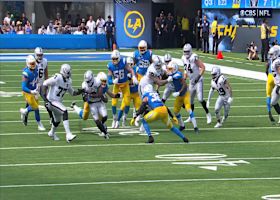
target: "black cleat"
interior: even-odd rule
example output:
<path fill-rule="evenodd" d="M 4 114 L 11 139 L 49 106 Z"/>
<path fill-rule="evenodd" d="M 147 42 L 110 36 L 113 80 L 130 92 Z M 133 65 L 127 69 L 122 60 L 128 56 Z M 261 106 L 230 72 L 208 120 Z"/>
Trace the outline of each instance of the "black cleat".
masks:
<path fill-rule="evenodd" d="M 185 128 L 185 126 L 180 126 L 179 129 L 181 131 L 183 131 Z"/>
<path fill-rule="evenodd" d="M 75 103 L 77 102 L 73 101 L 70 106 L 71 108 L 75 108 L 73 107 L 77 104 Z"/>
<path fill-rule="evenodd" d="M 147 142 L 148 143 L 154 143 L 154 139 L 153 136 L 149 136 L 149 138 Z"/>
<path fill-rule="evenodd" d="M 268 114 L 269 116 L 270 122 L 273 124 L 275 124 L 275 120 L 272 115 L 270 111 Z"/>
<path fill-rule="evenodd" d="M 196 127 L 195 126 L 194 131 L 197 135 L 199 133 L 199 129 Z"/>
<path fill-rule="evenodd" d="M 189 143 L 189 140 L 185 137 L 184 136 L 183 140 L 185 143 Z"/>
<path fill-rule="evenodd" d="M 24 117 L 23 123 L 26 127 L 27 126 L 28 120 L 28 112 Z"/>

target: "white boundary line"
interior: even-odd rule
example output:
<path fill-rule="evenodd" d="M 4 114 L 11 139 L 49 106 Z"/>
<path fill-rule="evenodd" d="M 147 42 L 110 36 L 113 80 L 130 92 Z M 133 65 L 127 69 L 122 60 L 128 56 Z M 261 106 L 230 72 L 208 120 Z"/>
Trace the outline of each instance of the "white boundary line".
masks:
<path fill-rule="evenodd" d="M 262 143 L 280 143 L 280 140 L 273 140 L 275 141 L 270 140 L 266 141 L 225 141 L 205 142 L 192 142 L 188 144 L 182 143 L 184 142 L 178 143 L 157 143 L 151 144 L 141 143 L 137 143 L 117 144 L 99 144 L 79 145 L 74 145 L 76 144 L 71 145 L 43 146 L 33 146 L 13 147 L 1 147 L 0 150 L 14 150 L 33 149 L 43 149 L 62 148 L 76 148 L 95 147 L 111 147 L 118 146 L 116 147 L 123 146 L 150 146 L 148 147 L 155 145 L 198 145 L 211 144 L 243 144 Z"/>
<path fill-rule="evenodd" d="M 174 162 L 179 160 L 175 159 L 159 159 L 157 160 L 125 160 L 121 161 L 117 160 L 109 161 L 78 161 L 66 162 L 46 163 L 25 163 L 5 164 L 0 164 L 0 167 L 17 167 L 36 166 L 44 166 L 63 165 L 77 165 L 96 164 L 113 164 L 132 163 L 147 163 L 166 162 Z M 223 158 L 223 160 L 280 160 L 280 157 L 263 157 L 253 158 L 249 158 L 243 157 L 245 158 Z M 179 161 L 184 161 L 185 160 L 181 160 Z M 207 160 L 211 160 L 213 159 L 209 159 Z"/>
<path fill-rule="evenodd" d="M 36 184 L 16 185 L 1 185 L 0 188 L 13 188 L 32 187 L 48 187 L 67 186 L 71 186 L 90 185 L 96 185 L 115 184 L 126 184 L 145 183 L 159 183 L 168 182 L 166 183 L 175 182 L 201 182 L 220 181 L 258 181 L 263 180 L 261 181 L 268 180 L 280 180 L 280 177 L 256 177 L 252 178 L 226 178 L 206 179 L 179 179 L 159 180 L 138 180 L 122 181 L 118 181 L 98 182 L 82 182 L 64 183 L 44 184 Z"/>

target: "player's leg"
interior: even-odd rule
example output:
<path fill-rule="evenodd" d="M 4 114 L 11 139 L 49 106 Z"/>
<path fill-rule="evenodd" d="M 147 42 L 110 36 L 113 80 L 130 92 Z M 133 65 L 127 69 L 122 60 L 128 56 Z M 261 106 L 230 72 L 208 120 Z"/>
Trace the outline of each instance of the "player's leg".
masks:
<path fill-rule="evenodd" d="M 183 97 L 177 96 L 179 97 L 176 97 L 174 104 L 174 113 L 176 117 L 178 120 L 178 121 L 180 128 L 181 131 L 185 129 L 185 125 L 182 119 L 180 112 L 181 108 L 184 103 L 183 101 Z"/>
<path fill-rule="evenodd" d="M 206 102 L 203 97 L 203 79 L 198 82 L 196 88 L 197 86 L 197 96 L 198 100 L 201 104 L 203 108 L 205 111 L 207 120 L 207 124 L 210 124 L 212 120 L 211 115 L 211 114 L 208 109 L 206 105 Z"/>
<path fill-rule="evenodd" d="M 153 143 L 154 141 L 154 139 L 151 133 L 150 127 L 149 127 L 148 123 L 151 123 L 157 120 L 158 118 L 158 114 L 160 114 L 155 111 L 156 110 L 152 110 L 150 111 L 146 114 L 144 116 L 142 120 L 143 128 L 144 126 L 145 131 L 147 134 L 149 138 L 147 142 L 148 143 Z"/>
<path fill-rule="evenodd" d="M 169 85 L 168 83 L 164 90 L 162 100 L 164 104 L 169 97 L 173 91 L 171 87 Z"/>
<path fill-rule="evenodd" d="M 187 91 L 184 97 L 184 101 L 185 109 L 189 114 L 189 116 L 193 125 L 195 133 L 198 133 L 199 130 L 198 129 L 196 119 L 194 113 L 191 108 L 190 95 L 191 94 Z"/>
<path fill-rule="evenodd" d="M 271 110 L 271 97 L 272 91 L 274 87 L 274 79 L 272 74 L 268 74 L 266 85 L 266 104 L 269 118 L 272 123 L 276 122 L 275 121 L 272 115 Z"/>
<path fill-rule="evenodd" d="M 102 118 L 101 119 L 102 123 L 106 130 L 107 132 L 107 127 L 106 122 L 108 117 L 106 116 L 108 116 L 107 111 L 106 104 L 103 102 L 102 101 L 100 107 L 99 111 L 100 115 Z"/>
<path fill-rule="evenodd" d="M 54 110 L 52 106 L 50 109 L 49 109 L 52 114 L 52 120 L 51 118 L 52 122 L 51 129 L 48 133 L 48 136 L 52 138 L 52 139 L 56 141 L 60 140 L 58 136 L 57 136 L 55 132 L 57 128 L 60 123 L 61 119 L 61 115 L 62 116 L 60 112 L 58 112 L 55 108 Z"/>
<path fill-rule="evenodd" d="M 128 114 L 130 107 L 130 90 L 128 82 L 126 83 L 120 88 L 122 92 L 123 96 L 122 102 L 118 115 L 117 121 L 115 127 L 116 128 L 120 127 L 119 126 L 120 119 L 122 118 L 123 114 L 124 113 Z"/>
<path fill-rule="evenodd" d="M 219 96 L 216 101 L 215 106 L 215 113 L 217 121 L 217 125 L 216 123 L 215 128 L 218 128 L 222 126 L 220 114 L 220 111 L 222 107 L 224 104 L 224 98 L 220 96 Z"/>
<path fill-rule="evenodd" d="M 272 96 L 271 103 L 275 110 L 279 116 L 279 120 L 278 123 L 280 123 L 280 107 L 278 102 L 280 98 L 280 86 L 276 85 L 273 90 L 272 92 Z"/>
<path fill-rule="evenodd" d="M 99 108 L 101 107 L 101 103 L 93 103 L 91 104 L 90 105 L 90 111 L 93 117 L 95 123 L 99 130 L 103 133 L 105 138 L 107 139 L 110 137 L 108 137 L 106 128 L 105 128 L 103 123 L 102 122 L 99 118 L 100 113 L 101 115 Z"/>
<path fill-rule="evenodd" d="M 225 101 L 224 99 L 224 115 L 221 122 L 223 124 L 227 119 L 229 115 L 230 110 L 230 106 L 232 106 L 227 102 L 227 98 Z"/>
<path fill-rule="evenodd" d="M 112 113 L 113 115 L 112 128 L 114 128 L 116 124 L 117 118 L 117 109 L 118 99 L 116 98 L 112 98 Z M 113 91 L 112 92 L 116 94 L 119 93 L 120 89 L 119 91 L 119 86 L 115 84 L 113 87 Z"/>
<path fill-rule="evenodd" d="M 196 92 L 196 85 L 191 84 L 189 85 L 190 99 L 191 109 L 194 113 L 194 102 L 197 90 Z M 190 123 L 191 121 L 191 117 L 188 117 L 188 119 L 184 121 L 187 123 Z"/>

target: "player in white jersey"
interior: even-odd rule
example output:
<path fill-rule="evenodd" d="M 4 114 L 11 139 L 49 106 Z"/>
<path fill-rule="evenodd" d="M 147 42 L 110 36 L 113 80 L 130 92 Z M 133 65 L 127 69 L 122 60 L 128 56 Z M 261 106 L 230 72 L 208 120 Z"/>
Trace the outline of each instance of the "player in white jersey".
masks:
<path fill-rule="evenodd" d="M 280 107 L 278 101 L 279 103 L 280 95 L 280 57 L 273 61 L 272 66 L 272 72 L 274 79 L 275 86 L 274 87 L 272 91 L 271 105 L 273 106 L 275 110 L 278 114 L 279 115 L 279 119 L 278 123 L 280 124 Z"/>
<path fill-rule="evenodd" d="M 227 119 L 230 109 L 231 104 L 233 100 L 232 95 L 232 89 L 226 77 L 220 72 L 220 68 L 216 67 L 213 67 L 211 73 L 212 77 L 211 86 L 208 97 L 207 104 L 207 106 L 209 109 L 210 101 L 215 90 L 217 90 L 219 94 L 219 96 L 216 101 L 215 106 L 215 112 L 217 120 L 217 125 L 216 123 L 215 128 L 218 128 L 222 126 L 223 122 Z M 221 119 L 220 115 L 220 111 L 223 106 L 224 106 L 224 115 L 222 119 Z"/>
<path fill-rule="evenodd" d="M 92 71 L 89 70 L 85 72 L 84 76 L 84 80 L 82 84 L 82 88 L 85 95 L 86 101 L 89 105 L 90 113 L 91 113 L 96 124 L 96 125 L 103 134 L 105 139 L 109 139 L 109 134 L 107 133 L 107 129 L 105 125 L 105 121 L 107 120 L 107 111 L 106 106 L 104 102 L 103 88 L 101 84 L 101 80 L 97 78 L 95 78 L 92 72 Z M 74 103 L 73 107 L 79 116 L 82 109 L 77 106 Z"/>
<path fill-rule="evenodd" d="M 52 125 L 51 129 L 48 134 L 51 138 L 55 140 L 59 140 L 58 136 L 54 133 L 59 124 L 61 120 L 61 116 L 63 119 L 63 123 L 66 133 L 66 141 L 69 142 L 76 138 L 76 135 L 73 135 L 70 130 L 68 117 L 68 113 L 66 107 L 62 104 L 64 93 L 69 92 L 73 97 L 82 93 L 82 89 L 78 89 L 76 92 L 72 87 L 71 72 L 71 68 L 69 64 L 62 64 L 61 66 L 60 73 L 55 74 L 54 76 L 48 79 L 43 82 L 43 94 L 42 96 L 46 103 L 46 107 L 52 112 Z M 46 91 L 48 87 L 48 92 L 46 97 Z"/>
<path fill-rule="evenodd" d="M 192 52 L 192 47 L 189 43 L 185 44 L 183 48 L 183 52 L 182 61 L 184 65 L 184 77 L 185 79 L 189 78 L 189 87 L 191 102 L 191 108 L 193 112 L 194 110 L 194 100 L 196 95 L 198 99 L 206 113 L 207 120 L 207 124 L 211 124 L 211 115 L 207 107 L 206 106 L 206 102 L 203 98 L 203 75 L 205 70 L 205 66 L 201 60 L 199 59 L 197 54 L 193 53 Z M 191 122 L 190 117 L 184 122 Z"/>
<path fill-rule="evenodd" d="M 175 88 L 173 83 L 171 82 L 169 83 L 167 83 L 164 90 L 162 98 L 162 100 L 165 104 L 166 101 L 173 92 L 175 92 Z M 163 69 L 165 72 L 166 74 L 167 72 L 167 66 L 172 60 L 172 58 L 170 54 L 168 53 L 164 55 L 164 62 Z"/>

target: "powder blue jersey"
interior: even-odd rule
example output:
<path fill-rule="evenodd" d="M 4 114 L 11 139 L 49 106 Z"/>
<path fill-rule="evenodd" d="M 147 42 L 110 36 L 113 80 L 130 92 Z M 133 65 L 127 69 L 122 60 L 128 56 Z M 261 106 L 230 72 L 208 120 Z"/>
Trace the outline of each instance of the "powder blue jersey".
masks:
<path fill-rule="evenodd" d="M 182 82 L 181 84 L 181 78 L 182 80 L 183 76 L 182 72 L 178 71 L 176 72 L 172 75 L 171 75 L 173 79 L 173 84 L 175 88 L 175 90 L 176 92 L 180 91 L 183 86 Z M 184 96 L 187 90 L 187 87 L 185 90 L 181 92 L 180 96 Z"/>
<path fill-rule="evenodd" d="M 158 93 L 154 92 L 148 92 L 150 93 L 145 93 L 143 96 L 143 100 L 146 96 L 148 99 L 148 106 L 152 109 L 154 109 L 158 107 L 164 106 L 163 102 L 161 100 L 160 95 L 159 97 Z"/>
<path fill-rule="evenodd" d="M 113 73 L 113 77 L 114 79 L 116 78 L 120 79 L 118 81 L 118 83 L 123 83 L 127 82 L 128 78 L 127 76 L 128 72 L 126 69 L 126 60 L 127 59 L 123 58 L 118 62 L 119 63 L 115 65 L 111 62 L 108 63 L 108 66 L 107 66 L 109 70 Z"/>
<path fill-rule="evenodd" d="M 37 85 L 38 71 L 36 67 L 32 72 L 28 67 L 25 67 L 23 70 L 22 74 L 25 79 L 25 81 L 23 81 L 22 88 L 22 90 L 26 92 L 30 92 L 30 90 L 32 90 L 36 89 Z"/>
<path fill-rule="evenodd" d="M 135 61 L 137 68 L 137 73 L 141 74 L 143 76 L 146 74 L 147 70 L 151 63 L 150 60 L 151 62 L 152 56 L 152 51 L 150 50 L 148 50 L 143 54 L 140 53 L 139 50 L 136 50 L 134 53 L 133 57 Z"/>

